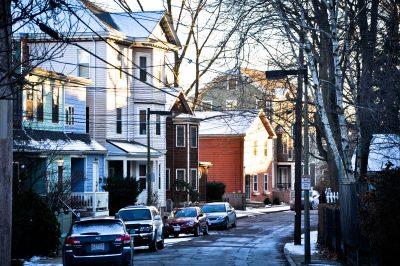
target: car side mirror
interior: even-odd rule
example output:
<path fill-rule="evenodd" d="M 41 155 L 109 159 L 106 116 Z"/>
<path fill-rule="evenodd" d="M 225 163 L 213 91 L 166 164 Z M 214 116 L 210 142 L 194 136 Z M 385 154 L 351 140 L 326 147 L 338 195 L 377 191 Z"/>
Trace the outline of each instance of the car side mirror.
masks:
<path fill-rule="evenodd" d="M 117 212 L 115 215 L 115 219 L 119 219 L 119 214 Z"/>
<path fill-rule="evenodd" d="M 160 215 L 156 215 L 155 217 L 154 215 L 154 220 L 159 221 L 161 221 L 161 216 Z"/>

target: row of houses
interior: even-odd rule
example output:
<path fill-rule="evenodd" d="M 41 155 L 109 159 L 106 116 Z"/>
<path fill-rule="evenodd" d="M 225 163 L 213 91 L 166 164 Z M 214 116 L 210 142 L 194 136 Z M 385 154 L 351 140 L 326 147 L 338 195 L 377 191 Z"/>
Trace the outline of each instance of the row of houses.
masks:
<path fill-rule="evenodd" d="M 78 23 L 84 21 L 57 57 L 43 62 L 35 62 L 34 58 L 41 58 L 43 52 L 56 47 L 58 42 L 46 35 L 20 31 L 15 40 L 21 47 L 20 55 L 24 67 L 32 70 L 25 76 L 26 86 L 19 96 L 14 109 L 14 174 L 17 181 L 26 176 L 30 177 L 29 185 L 42 195 L 60 188 L 71 191 L 71 200 L 80 203 L 79 208 L 89 215 L 108 215 L 108 193 L 103 187 L 108 177 L 134 177 L 139 183 L 142 190 L 137 202 L 146 204 L 148 189 L 147 176 L 151 174 L 151 187 L 160 209 L 170 207 L 170 202 L 186 201 L 185 192 L 176 185 L 183 180 L 200 193 L 200 199 L 205 199 L 205 182 L 216 181 L 226 183 L 226 193 L 243 193 L 249 201 L 262 201 L 266 198 L 288 201 L 294 182 L 293 144 L 289 133 L 291 127 L 279 126 L 273 113 L 286 101 L 287 91 L 282 84 L 264 84 L 260 72 L 244 70 L 246 83 L 262 85 L 249 92 L 256 96 L 255 106 L 248 107 L 235 100 L 230 100 L 230 109 L 241 108 L 249 111 L 206 111 L 207 104 L 212 107 L 212 100 L 207 100 L 206 94 L 217 93 L 208 97 L 214 100 L 229 94 L 217 91 L 225 90 L 231 95 L 241 95 L 238 81 L 227 80 L 229 89 L 206 86 L 202 94 L 202 104 L 195 109 L 180 88 L 168 86 L 169 71 L 167 67 L 168 54 L 182 47 L 166 12 L 133 12 L 117 13 L 109 12 L 87 1 L 77 1 L 81 6 Z M 150 174 L 147 166 L 148 140 L 150 148 Z"/>

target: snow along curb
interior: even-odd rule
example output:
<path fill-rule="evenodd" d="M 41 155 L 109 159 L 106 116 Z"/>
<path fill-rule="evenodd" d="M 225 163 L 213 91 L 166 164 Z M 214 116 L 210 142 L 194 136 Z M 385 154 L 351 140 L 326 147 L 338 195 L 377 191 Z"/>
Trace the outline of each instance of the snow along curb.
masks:
<path fill-rule="evenodd" d="M 256 209 L 247 210 L 245 211 L 237 210 L 237 219 L 247 218 L 248 217 L 252 217 L 264 214 L 271 213 L 282 212 L 290 210 L 290 207 L 288 206 L 281 206 L 277 207 L 265 208 L 258 209 L 254 208 Z"/>

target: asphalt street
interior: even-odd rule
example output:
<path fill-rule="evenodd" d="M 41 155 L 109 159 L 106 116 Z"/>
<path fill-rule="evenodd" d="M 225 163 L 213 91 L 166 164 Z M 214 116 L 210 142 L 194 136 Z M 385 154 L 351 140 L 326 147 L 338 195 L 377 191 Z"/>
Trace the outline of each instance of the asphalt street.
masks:
<path fill-rule="evenodd" d="M 286 211 L 284 212 L 265 214 L 238 220 L 238 226 L 225 231 L 210 231 L 210 235 L 197 237 L 183 235 L 178 238 L 171 238 L 166 240 L 166 247 L 162 250 L 155 252 L 150 252 L 146 249 L 135 249 L 134 265 L 204 265 L 208 266 L 215 265 L 288 265 L 283 254 L 283 247 L 284 243 L 290 241 L 293 235 L 294 211 Z M 316 229 L 317 219 L 317 211 L 311 211 L 311 227 Z"/>

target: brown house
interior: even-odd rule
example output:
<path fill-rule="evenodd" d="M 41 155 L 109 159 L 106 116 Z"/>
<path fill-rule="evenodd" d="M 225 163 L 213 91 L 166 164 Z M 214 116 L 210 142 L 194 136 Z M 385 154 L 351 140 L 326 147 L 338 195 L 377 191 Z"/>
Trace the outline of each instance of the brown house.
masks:
<path fill-rule="evenodd" d="M 174 205 L 190 200 L 197 200 L 197 197 L 189 197 L 188 189 L 196 192 L 199 188 L 198 159 L 198 129 L 199 123 L 193 112 L 189 106 L 186 98 L 183 92 L 180 92 L 178 96 L 172 100 L 168 108 L 172 112 L 172 116 L 166 119 L 166 146 L 167 150 L 166 161 L 166 195 L 167 201 L 175 203 Z"/>

